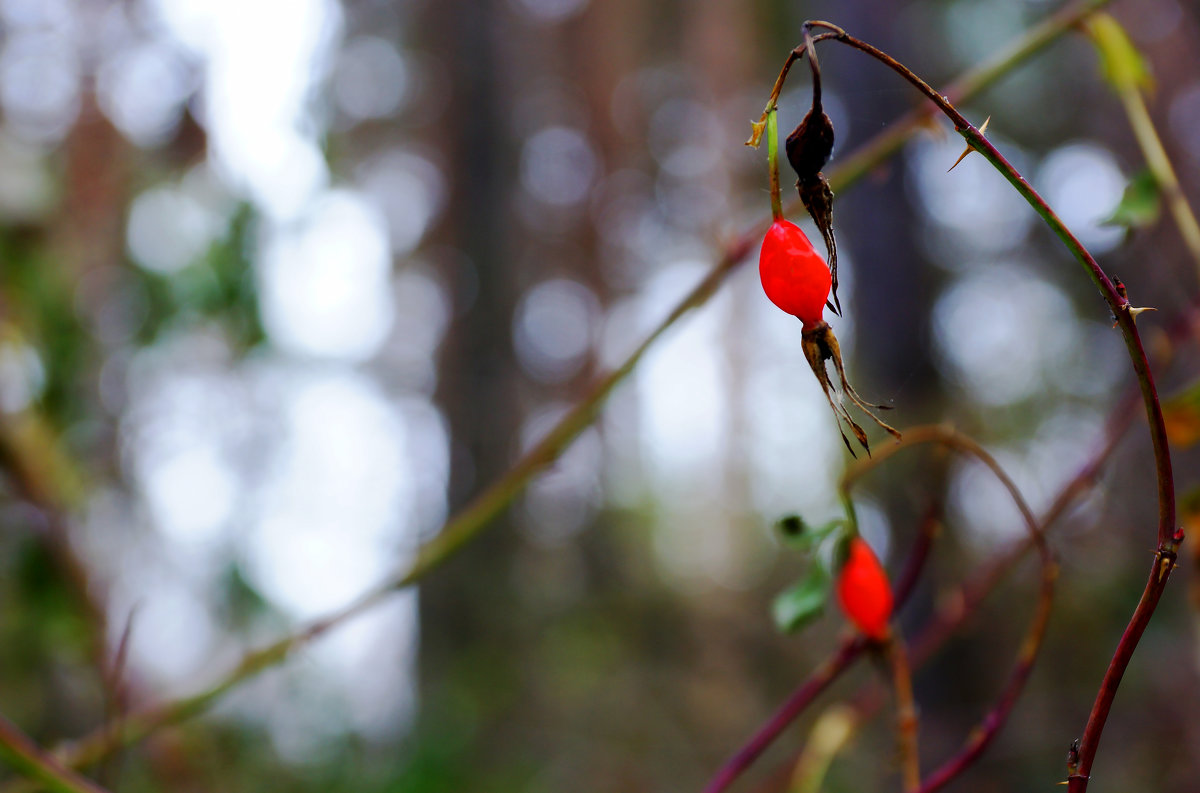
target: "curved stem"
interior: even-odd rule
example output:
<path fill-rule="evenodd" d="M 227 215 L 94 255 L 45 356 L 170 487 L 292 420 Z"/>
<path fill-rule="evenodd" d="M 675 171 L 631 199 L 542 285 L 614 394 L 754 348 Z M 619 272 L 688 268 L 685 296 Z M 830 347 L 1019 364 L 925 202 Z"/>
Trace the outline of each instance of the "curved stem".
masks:
<path fill-rule="evenodd" d="M 1090 777 L 1091 766 L 1095 756 L 1100 737 L 1125 670 L 1165 589 L 1165 583 L 1176 562 L 1175 555 L 1160 549 L 1156 554 L 1147 584 L 1106 671 L 1079 746 L 1077 768 L 1071 772 L 1067 782 L 1069 793 L 1081 793 L 1086 790 Z"/>
<path fill-rule="evenodd" d="M 990 454 L 971 438 L 943 425 L 932 425 L 907 430 L 902 440 L 883 449 L 873 458 L 860 461 L 846 471 L 841 484 L 843 500 L 847 500 L 849 488 L 861 477 L 904 448 L 926 443 L 937 443 L 974 457 L 985 465 L 1007 490 L 1023 519 L 1029 532 L 1029 541 L 1041 556 L 1042 579 L 1037 606 L 1018 653 L 1014 668 L 996 705 L 970 735 L 962 750 L 931 775 L 925 783 L 910 787 L 906 783 L 906 790 L 918 790 L 922 793 L 932 793 L 957 776 L 979 757 L 1002 728 L 1026 683 L 1043 641 L 1052 605 L 1057 568 L 1045 539 L 1042 526 L 1037 521 L 1015 484 Z"/>
<path fill-rule="evenodd" d="M 756 125 L 766 122 L 769 111 L 775 107 L 790 70 L 795 62 L 805 56 L 808 47 L 817 42 L 836 37 L 836 33 L 825 33 L 806 39 L 806 45 L 794 48 L 788 55 L 774 84 L 765 108 Z M 757 139 L 753 136 L 748 144 L 757 146 Z M 814 85 L 814 89 L 819 98 L 819 86 Z M 886 160 L 890 153 L 883 156 Z"/>

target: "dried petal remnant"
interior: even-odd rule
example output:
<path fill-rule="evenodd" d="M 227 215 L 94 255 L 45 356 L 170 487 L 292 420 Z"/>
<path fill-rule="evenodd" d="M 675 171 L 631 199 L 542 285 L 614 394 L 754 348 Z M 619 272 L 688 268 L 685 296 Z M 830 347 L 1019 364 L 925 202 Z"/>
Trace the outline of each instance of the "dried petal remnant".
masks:
<path fill-rule="evenodd" d="M 898 439 L 902 436 L 896 429 L 882 421 L 871 409 L 890 410 L 890 406 L 869 403 L 862 399 L 846 379 L 839 343 L 828 324 L 823 321 L 804 330 L 802 343 L 805 356 L 818 380 L 827 399 L 836 416 L 849 427 L 858 442 L 869 455 L 870 449 L 865 431 L 851 416 L 842 399 L 847 398 L 884 430 Z M 830 379 L 826 365 L 831 360 L 841 385 L 840 396 Z M 854 455 L 853 448 L 843 431 L 841 437 L 848 450 Z"/>

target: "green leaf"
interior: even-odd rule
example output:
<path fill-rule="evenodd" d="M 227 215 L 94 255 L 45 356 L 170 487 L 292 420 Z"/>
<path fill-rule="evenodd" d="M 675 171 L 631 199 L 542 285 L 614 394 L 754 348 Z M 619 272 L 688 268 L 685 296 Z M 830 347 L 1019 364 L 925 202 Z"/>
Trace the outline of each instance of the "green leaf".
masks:
<path fill-rule="evenodd" d="M 805 553 L 811 552 L 825 539 L 843 527 L 845 520 L 838 518 L 816 527 L 807 524 L 800 516 L 793 514 L 780 519 L 777 525 L 781 539 L 787 546 Z"/>
<path fill-rule="evenodd" d="M 1161 208 L 1161 196 L 1159 186 L 1153 174 L 1148 170 L 1143 170 L 1134 176 L 1125 189 L 1120 201 L 1110 216 L 1101 225 L 1121 226 L 1131 229 L 1148 227 L 1157 222 Z"/>
<path fill-rule="evenodd" d="M 813 621 L 822 614 L 831 591 L 832 579 L 825 567 L 817 561 L 813 563 L 802 580 L 776 597 L 772 607 L 775 623 L 781 631 L 790 633 L 798 630 Z"/>
<path fill-rule="evenodd" d="M 1105 13 L 1097 13 L 1090 17 L 1085 24 L 1088 32 L 1101 57 L 1103 76 L 1117 92 L 1133 89 L 1152 89 L 1153 79 L 1147 63 L 1130 39 L 1122 26 L 1111 16 Z"/>

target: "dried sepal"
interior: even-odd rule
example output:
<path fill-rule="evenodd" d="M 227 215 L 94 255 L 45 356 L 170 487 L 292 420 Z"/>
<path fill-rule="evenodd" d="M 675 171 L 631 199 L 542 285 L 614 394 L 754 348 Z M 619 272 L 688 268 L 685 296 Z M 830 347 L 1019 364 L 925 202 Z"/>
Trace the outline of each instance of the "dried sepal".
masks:
<path fill-rule="evenodd" d="M 827 250 L 827 260 L 831 276 L 831 302 L 827 301 L 830 309 L 840 316 L 841 311 L 837 293 L 838 282 L 837 271 L 837 250 L 836 241 L 833 231 L 833 193 L 827 180 L 823 174 L 818 172 L 810 180 L 798 180 L 797 187 L 802 202 L 820 231 Z"/>
<path fill-rule="evenodd" d="M 871 409 L 890 409 L 890 406 L 872 404 L 864 401 L 847 380 L 839 344 L 829 325 L 822 322 L 804 331 L 802 347 L 807 361 L 818 380 L 829 404 L 839 422 L 839 432 L 844 443 L 852 456 L 856 456 L 854 450 L 842 428 L 843 424 L 848 427 L 861 447 L 870 455 L 870 447 L 865 431 L 854 419 L 845 405 L 846 398 L 879 426 L 899 441 L 901 433 L 880 419 Z M 841 387 L 840 393 L 831 381 L 826 364 L 832 360 Z"/>
<path fill-rule="evenodd" d="M 754 148 L 758 148 L 767 125 L 765 116 L 757 121 L 752 121 L 752 131 L 750 137 L 744 144 Z"/>

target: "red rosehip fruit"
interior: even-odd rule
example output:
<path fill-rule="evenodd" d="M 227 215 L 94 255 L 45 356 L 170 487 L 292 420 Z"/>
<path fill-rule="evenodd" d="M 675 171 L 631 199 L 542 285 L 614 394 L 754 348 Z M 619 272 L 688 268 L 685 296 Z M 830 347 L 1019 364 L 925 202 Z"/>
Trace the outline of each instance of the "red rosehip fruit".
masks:
<path fill-rule="evenodd" d="M 781 218 L 774 221 L 764 239 L 760 254 L 760 277 L 765 294 L 780 309 L 799 318 L 806 330 L 821 323 L 823 311 L 832 283 L 830 270 L 801 229 L 787 220 Z"/>
<path fill-rule="evenodd" d="M 849 543 L 847 557 L 836 582 L 837 597 L 842 609 L 850 621 L 867 636 L 877 640 L 885 638 L 893 607 L 893 597 L 887 574 L 869 545 L 859 537 L 853 537 Z"/>

